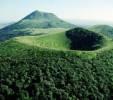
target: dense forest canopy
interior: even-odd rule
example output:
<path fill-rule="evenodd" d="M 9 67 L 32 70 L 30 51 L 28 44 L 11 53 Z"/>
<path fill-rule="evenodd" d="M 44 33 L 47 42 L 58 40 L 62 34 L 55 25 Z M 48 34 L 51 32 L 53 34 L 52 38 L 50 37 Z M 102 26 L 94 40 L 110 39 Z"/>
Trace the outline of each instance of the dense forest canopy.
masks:
<path fill-rule="evenodd" d="M 1 77 L 1 87 L 0 91 L 1 93 L 0 98 L 3 100 L 15 99 L 16 100 L 18 99 L 23 100 L 37 100 L 35 99 L 44 100 L 81 100 L 88 99 L 86 100 L 91 100 L 91 99 L 95 100 L 99 99 L 99 100 L 103 99 L 104 100 L 112 100 L 113 96 L 113 49 L 99 53 L 98 53 L 96 57 L 92 58 L 88 58 L 86 57 L 90 54 L 85 53 L 87 54 L 82 53 L 81 55 L 76 55 L 72 54 L 69 52 L 58 51 L 42 49 L 35 47 L 29 46 L 22 44 L 19 43 L 15 41 L 9 41 L 0 45 L 0 55 Z"/>

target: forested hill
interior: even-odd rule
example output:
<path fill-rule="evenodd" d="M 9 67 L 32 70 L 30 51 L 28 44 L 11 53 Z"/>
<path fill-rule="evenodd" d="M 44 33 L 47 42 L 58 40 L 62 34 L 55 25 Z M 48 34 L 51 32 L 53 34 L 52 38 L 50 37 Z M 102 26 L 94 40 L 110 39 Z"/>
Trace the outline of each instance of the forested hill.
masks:
<path fill-rule="evenodd" d="M 35 11 L 25 17 L 21 20 L 18 22 L 8 26 L 0 30 L 0 41 L 8 39 L 14 37 L 18 36 L 29 35 L 30 33 L 29 31 L 41 28 L 45 29 L 43 28 L 73 28 L 76 26 L 74 25 L 69 23 L 62 20 L 55 15 L 51 13 L 42 12 L 38 11 Z M 27 29 L 28 31 L 25 30 Z"/>

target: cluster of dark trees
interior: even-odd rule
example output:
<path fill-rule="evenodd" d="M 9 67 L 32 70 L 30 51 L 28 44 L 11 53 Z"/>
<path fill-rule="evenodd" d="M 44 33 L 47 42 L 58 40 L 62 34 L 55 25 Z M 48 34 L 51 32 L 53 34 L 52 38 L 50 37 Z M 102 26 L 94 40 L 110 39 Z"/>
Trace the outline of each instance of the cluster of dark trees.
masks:
<path fill-rule="evenodd" d="M 67 31 L 66 34 L 66 35 L 71 41 L 71 49 L 76 50 L 93 50 L 97 49 L 101 47 L 103 43 L 103 41 L 105 41 L 103 37 L 104 36 L 99 35 L 99 34 L 85 29 L 77 27 L 77 28 L 72 29 Z"/>
<path fill-rule="evenodd" d="M 27 51 L 28 52 L 28 56 L 26 57 L 21 55 L 21 59 L 14 57 L 16 58 L 10 57 L 6 57 L 0 56 L 0 70 L 1 74 L 0 79 L 1 79 L 0 84 L 1 84 L 0 95 L 0 99 L 3 100 L 112 100 L 113 98 L 113 50 L 104 52 L 103 54 L 98 54 L 96 58 L 90 59 L 80 58 L 79 56 L 71 55 L 70 56 L 66 53 L 61 52 L 50 52 L 44 51 L 46 52 L 38 51 L 37 53 L 31 50 Z"/>

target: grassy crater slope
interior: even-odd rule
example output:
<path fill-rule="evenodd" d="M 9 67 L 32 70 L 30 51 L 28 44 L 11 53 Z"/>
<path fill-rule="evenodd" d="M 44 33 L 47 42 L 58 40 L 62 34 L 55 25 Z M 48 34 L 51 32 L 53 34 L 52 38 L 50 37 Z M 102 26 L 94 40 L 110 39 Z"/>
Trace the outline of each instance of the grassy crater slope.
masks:
<path fill-rule="evenodd" d="M 29 36 L 19 37 L 15 38 L 16 40 L 17 41 L 24 44 L 30 45 L 33 46 L 31 45 L 43 48 L 53 49 L 62 50 L 69 50 L 70 46 L 69 48 L 70 43 L 69 45 L 70 42 L 69 39 L 68 40 L 65 34 L 65 32 L 59 32 L 61 33 L 50 34 L 38 36 Z"/>
<path fill-rule="evenodd" d="M 42 40 L 38 41 L 38 38 L 43 40 L 43 38 L 47 39 L 48 36 L 49 40 L 54 39 L 52 40 L 57 39 L 59 38 L 54 33 L 53 38 L 49 35 L 48 35 L 44 37 L 40 36 L 33 39 L 33 37 L 21 37 L 6 41 L 0 44 L 0 63 L 1 81 L 0 98 L 3 100 L 10 100 L 8 99 L 15 100 L 38 100 L 36 99 L 43 100 L 98 100 L 112 100 L 113 96 L 113 48 L 99 52 L 96 57 L 88 59 L 87 57 L 90 54 L 86 54 L 82 52 L 82 55 L 76 55 L 67 51 L 63 50 L 56 50 L 45 48 L 41 48 L 38 46 L 34 46 L 37 44 Z M 35 45 L 32 44 L 33 40 L 36 40 Z M 63 32 L 62 33 L 57 35 L 62 36 L 64 36 Z M 66 40 L 67 42 L 66 36 L 64 40 Z M 25 39 L 29 38 L 29 41 Z M 59 39 L 61 42 L 62 40 L 63 39 Z M 57 40 L 56 41 L 59 43 L 59 41 Z M 46 43 L 45 46 L 47 45 Z"/>
<path fill-rule="evenodd" d="M 91 48 L 95 47 L 97 49 L 92 50 L 87 49 L 81 50 L 78 48 L 75 49 L 77 50 L 71 50 L 71 43 L 72 41 L 67 37 L 65 31 L 67 30 L 63 30 L 57 31 L 53 33 L 52 32 L 49 34 L 37 36 L 28 36 L 20 37 L 16 37 L 15 40 L 16 41 L 20 43 L 28 45 L 33 46 L 39 47 L 44 49 L 45 48 L 51 50 L 51 49 L 54 50 L 64 51 L 67 52 L 74 53 L 82 55 L 82 53 L 87 53 L 85 54 L 94 55 L 92 56 L 96 55 L 96 53 L 102 52 L 102 51 L 111 49 L 113 47 L 112 44 L 112 39 L 109 38 L 105 36 L 83 29 L 81 27 L 80 30 L 85 31 L 83 32 L 87 33 L 87 32 L 88 31 L 88 33 L 91 33 L 90 36 L 89 34 L 79 34 L 81 32 L 78 32 L 79 28 L 76 28 L 75 27 L 75 32 L 76 30 L 77 29 L 77 36 L 80 36 L 78 37 L 74 37 L 78 39 L 73 39 L 75 40 L 79 39 L 78 40 L 84 39 L 84 43 L 83 40 L 82 41 L 83 46 L 87 48 L 88 47 L 89 49 L 89 45 L 88 44 L 92 42 Z M 81 46 L 80 43 L 76 42 L 76 46 L 79 45 Z M 99 37 L 100 37 L 100 40 L 96 38 Z M 96 47 L 97 45 L 99 47 L 97 48 Z M 95 34 L 93 35 L 91 35 L 91 34 Z M 92 37 L 92 38 L 89 37 L 93 36 Z M 93 37 L 94 41 L 92 39 Z M 73 32 L 73 29 L 72 30 Z M 87 42 L 89 43 L 86 43 Z"/>

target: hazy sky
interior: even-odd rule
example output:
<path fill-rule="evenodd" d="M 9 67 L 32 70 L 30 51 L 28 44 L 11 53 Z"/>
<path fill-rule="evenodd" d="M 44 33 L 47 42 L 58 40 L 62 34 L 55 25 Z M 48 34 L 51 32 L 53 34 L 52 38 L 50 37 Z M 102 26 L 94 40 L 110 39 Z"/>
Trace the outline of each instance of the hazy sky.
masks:
<path fill-rule="evenodd" d="M 28 14 L 35 10 L 45 11 L 54 13 L 61 18 L 68 19 L 81 19 L 96 20 L 109 21 L 113 22 L 113 0 L 0 0 L 0 21 L 14 21 L 18 20 L 22 18 Z"/>

